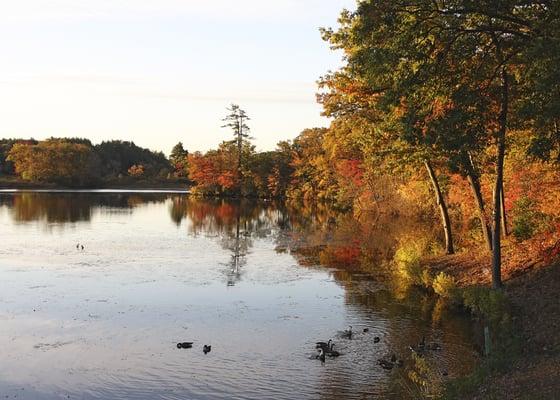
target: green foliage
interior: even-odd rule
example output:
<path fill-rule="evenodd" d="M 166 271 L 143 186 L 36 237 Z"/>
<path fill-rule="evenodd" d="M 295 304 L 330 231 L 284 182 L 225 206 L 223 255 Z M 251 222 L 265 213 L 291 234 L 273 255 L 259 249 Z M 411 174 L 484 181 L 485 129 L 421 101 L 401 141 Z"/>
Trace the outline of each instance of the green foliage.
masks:
<path fill-rule="evenodd" d="M 515 238 L 519 241 L 526 240 L 530 238 L 536 233 L 546 220 L 546 217 L 543 213 L 539 212 L 535 203 L 532 199 L 527 196 L 523 196 L 515 201 L 513 208 L 513 225 L 512 232 Z"/>
<path fill-rule="evenodd" d="M 173 148 L 170 154 L 169 160 L 171 164 L 174 169 L 174 172 L 177 177 L 186 177 L 188 174 L 188 152 L 183 146 L 182 142 L 178 142 Z"/>
<path fill-rule="evenodd" d="M 468 393 L 474 392 L 493 372 L 506 370 L 516 358 L 520 356 L 522 348 L 521 346 L 522 340 L 511 316 L 510 302 L 504 292 L 483 287 L 470 287 L 462 291 L 463 301 L 464 306 L 481 319 L 489 329 L 492 346 L 492 350 L 489 357 L 485 358 L 473 373 L 465 377 L 453 380 L 446 385 L 445 399 L 464 399 Z"/>
<path fill-rule="evenodd" d="M 508 309 L 508 301 L 504 292 L 497 290 L 491 290 L 485 287 L 477 286 L 464 289 L 463 292 L 463 305 L 474 314 L 488 320 L 498 322 L 504 311 Z"/>
<path fill-rule="evenodd" d="M 94 146 L 94 151 L 101 160 L 100 175 L 105 178 L 110 178 L 128 174 L 128 170 L 134 165 L 144 165 L 144 177 L 155 177 L 162 174 L 167 175 L 173 168 L 163 153 L 154 151 L 137 146 L 132 142 L 116 140 L 111 140 Z"/>

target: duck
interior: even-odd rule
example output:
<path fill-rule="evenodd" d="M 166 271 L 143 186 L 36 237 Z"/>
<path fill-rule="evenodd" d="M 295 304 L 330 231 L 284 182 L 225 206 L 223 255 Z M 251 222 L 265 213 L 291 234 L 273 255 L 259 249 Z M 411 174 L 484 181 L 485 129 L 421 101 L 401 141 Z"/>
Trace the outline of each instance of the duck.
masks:
<path fill-rule="evenodd" d="M 425 336 L 423 336 L 421 341 L 415 346 L 409 346 L 409 348 L 413 353 L 417 353 L 418 354 L 423 353 L 426 349 Z"/>
<path fill-rule="evenodd" d="M 321 348 L 325 350 L 327 350 L 331 349 L 332 343 L 332 339 L 328 339 L 330 340 L 327 342 L 322 341 L 316 342 L 316 347 L 317 349 Z"/>
<path fill-rule="evenodd" d="M 211 345 L 205 345 L 204 344 L 203 349 L 204 354 L 206 354 L 210 352 L 211 350 Z"/>
<path fill-rule="evenodd" d="M 84 245 L 81 245 L 81 250 L 84 250 Z"/>
<path fill-rule="evenodd" d="M 437 351 L 441 350 L 441 346 L 437 343 L 436 342 L 432 342 L 427 345 L 427 349 L 430 350 Z"/>
<path fill-rule="evenodd" d="M 363 331 L 363 333 L 365 333 L 369 332 L 369 328 L 364 328 Z"/>
<path fill-rule="evenodd" d="M 379 343 L 380 341 L 380 337 L 376 336 L 375 338 L 374 336 L 374 343 Z"/>
<path fill-rule="evenodd" d="M 318 353 L 317 358 L 318 359 L 322 362 L 325 362 L 325 352 L 322 347 L 321 349 L 320 347 L 319 351 L 319 355 Z"/>
<path fill-rule="evenodd" d="M 349 329 L 345 330 L 341 333 L 341 337 L 351 339 L 353 334 L 352 327 L 350 324 Z"/>
<path fill-rule="evenodd" d="M 399 358 L 393 353 L 390 360 L 393 364 L 399 367 L 402 367 L 404 365 L 404 361 L 403 360 Z"/>
<path fill-rule="evenodd" d="M 77 244 L 76 245 L 76 249 L 79 249 L 80 245 L 79 243 Z"/>
<path fill-rule="evenodd" d="M 177 343 L 177 348 L 183 348 L 185 349 L 192 348 L 193 344 L 193 342 L 180 342 L 182 343 Z"/>
<path fill-rule="evenodd" d="M 384 369 L 389 370 L 393 369 L 394 365 L 394 363 L 390 361 L 383 359 L 378 359 L 378 365 L 379 365 Z"/>
<path fill-rule="evenodd" d="M 332 344 L 328 350 L 326 352 L 329 357 L 333 358 L 337 357 L 341 355 L 342 354 L 335 350 L 334 349 L 335 344 Z"/>

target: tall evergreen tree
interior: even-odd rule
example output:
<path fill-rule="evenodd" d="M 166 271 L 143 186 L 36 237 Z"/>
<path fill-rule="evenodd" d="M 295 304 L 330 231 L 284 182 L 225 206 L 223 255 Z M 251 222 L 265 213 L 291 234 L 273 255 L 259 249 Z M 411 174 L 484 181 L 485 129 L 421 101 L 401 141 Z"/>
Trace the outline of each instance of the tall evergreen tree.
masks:
<path fill-rule="evenodd" d="M 230 113 L 222 120 L 226 123 L 221 127 L 232 129 L 234 136 L 234 141 L 237 146 L 237 153 L 238 157 L 237 162 L 237 178 L 239 182 L 239 196 L 242 192 L 243 182 L 243 143 L 250 138 L 248 133 L 250 129 L 246 122 L 250 119 L 245 110 L 241 109 L 239 105 L 233 104 L 226 110 Z"/>

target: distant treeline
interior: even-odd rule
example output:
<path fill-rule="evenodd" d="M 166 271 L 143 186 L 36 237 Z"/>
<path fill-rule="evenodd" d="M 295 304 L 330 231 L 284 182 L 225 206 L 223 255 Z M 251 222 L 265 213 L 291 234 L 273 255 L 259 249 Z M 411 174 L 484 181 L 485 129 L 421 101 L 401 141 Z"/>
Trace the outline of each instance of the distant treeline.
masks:
<path fill-rule="evenodd" d="M 103 142 L 94 146 L 88 139 L 78 138 L 50 138 L 43 141 L 39 141 L 32 139 L 0 139 L 0 175 L 7 176 L 16 176 L 22 180 L 39 183 L 51 183 L 75 187 L 91 186 L 112 180 L 121 179 L 127 176 L 153 180 L 163 180 L 172 176 L 173 168 L 170 162 L 163 153 L 153 151 L 136 146 L 133 142 L 116 140 Z"/>

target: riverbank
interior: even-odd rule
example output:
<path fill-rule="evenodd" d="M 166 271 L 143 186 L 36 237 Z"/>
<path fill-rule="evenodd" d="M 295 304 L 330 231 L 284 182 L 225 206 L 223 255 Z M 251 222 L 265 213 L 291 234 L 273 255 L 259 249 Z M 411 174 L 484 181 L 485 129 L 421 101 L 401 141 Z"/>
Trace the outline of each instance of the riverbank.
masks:
<path fill-rule="evenodd" d="M 0 178 L 0 189 L 29 190 L 85 190 L 108 189 L 122 189 L 145 190 L 170 190 L 183 191 L 187 190 L 191 187 L 186 180 L 177 179 L 161 180 L 136 179 L 130 178 L 124 178 L 108 180 L 96 184 L 81 186 L 64 185 L 44 182 L 33 182 L 9 178 Z"/>
<path fill-rule="evenodd" d="M 504 290 L 511 312 L 513 330 L 510 334 L 518 340 L 516 348 L 509 351 L 505 345 L 506 353 L 501 355 L 501 364 L 499 368 L 487 368 L 483 365 L 488 375 L 473 385 L 465 385 L 459 398 L 476 400 L 489 399 L 547 399 L 560 398 L 560 334 L 560 303 L 557 296 L 560 291 L 560 263 L 551 261 L 528 252 L 523 252 L 521 244 L 509 243 L 504 247 L 504 261 L 503 276 L 505 285 Z M 465 290 L 478 286 L 490 287 L 491 279 L 490 265 L 491 260 L 488 254 L 471 253 L 426 259 L 424 263 L 434 276 L 442 272 L 453 278 L 458 288 Z"/>

